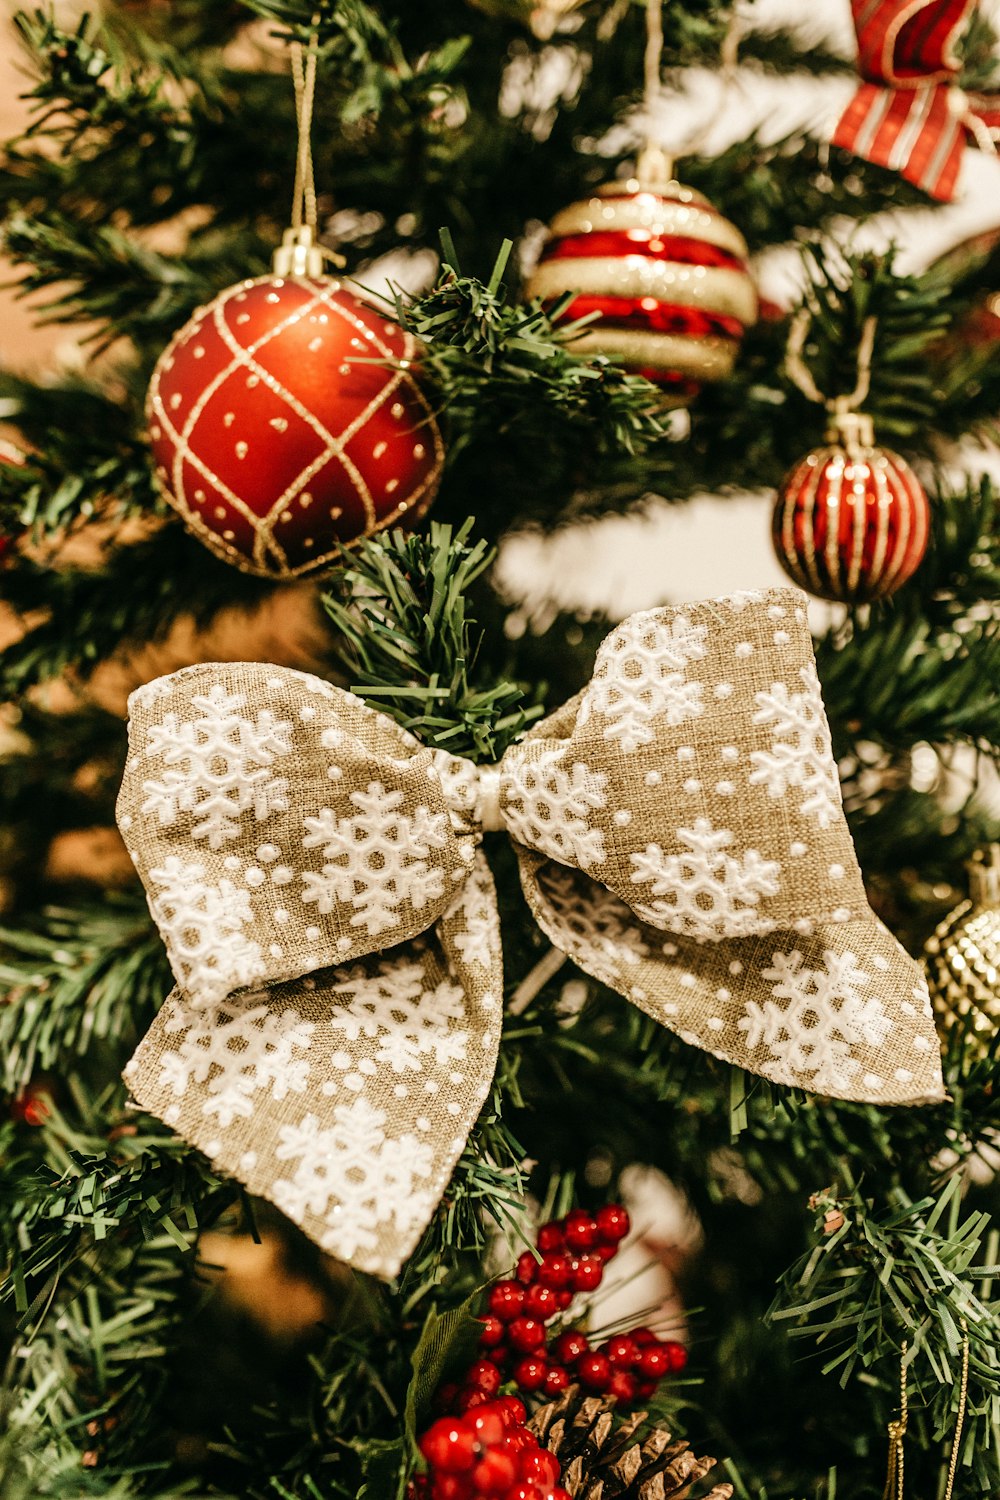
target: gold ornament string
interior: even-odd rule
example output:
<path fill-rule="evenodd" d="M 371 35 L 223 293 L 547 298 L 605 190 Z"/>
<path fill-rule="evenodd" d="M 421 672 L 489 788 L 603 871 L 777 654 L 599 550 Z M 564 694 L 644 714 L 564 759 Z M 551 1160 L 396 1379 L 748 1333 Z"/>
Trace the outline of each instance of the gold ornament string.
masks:
<path fill-rule="evenodd" d="M 901 1351 L 900 1366 L 900 1417 L 888 1424 L 889 1447 L 888 1454 L 887 1475 L 882 1500 L 904 1500 L 904 1441 L 907 1429 L 908 1411 L 906 1356 L 908 1345 L 904 1340 Z"/>
<path fill-rule="evenodd" d="M 857 357 L 857 382 L 851 394 L 830 398 L 821 392 L 803 358 L 804 345 L 812 319 L 812 312 L 804 305 L 798 311 L 792 321 L 788 339 L 785 364 L 787 373 L 799 390 L 811 401 L 823 405 L 831 412 L 842 410 L 855 411 L 863 402 L 869 393 L 872 358 L 877 321 L 873 315 L 864 321 Z"/>
<path fill-rule="evenodd" d="M 311 139 L 317 65 L 317 36 L 313 31 L 306 49 L 299 41 L 291 44 L 291 62 L 295 95 L 298 139 L 295 180 L 293 192 L 292 225 L 297 230 L 304 226 L 315 232 L 317 225 L 317 207 Z"/>
<path fill-rule="evenodd" d="M 297 131 L 297 147 L 291 223 L 272 259 L 273 272 L 278 276 L 320 276 L 324 274 L 324 260 L 338 266 L 346 264 L 341 256 L 318 244 L 318 217 L 312 146 L 312 136 L 318 56 L 318 16 L 314 15 L 308 43 L 292 42 L 290 46 L 292 76 L 295 96 Z"/>
<path fill-rule="evenodd" d="M 908 1345 L 905 1340 L 901 1348 L 899 1417 L 888 1424 L 889 1445 L 886 1482 L 881 1500 L 905 1500 L 904 1487 L 904 1443 L 908 1422 L 908 1405 L 906 1356 Z M 970 1354 L 966 1320 L 962 1317 L 960 1324 L 963 1334 L 961 1350 L 962 1362 L 957 1415 L 951 1450 L 946 1484 L 942 1500 L 953 1500 L 954 1488 L 960 1454 L 961 1440 L 967 1408 Z"/>
<path fill-rule="evenodd" d="M 952 1500 L 954 1485 L 960 1453 L 960 1444 L 967 1407 L 968 1385 L 970 1353 L 966 1319 L 962 1318 L 961 1326 L 963 1332 L 962 1351 L 962 1366 L 958 1410 L 948 1472 L 947 1482 L 943 1500 Z"/>
<path fill-rule="evenodd" d="M 737 70 L 739 57 L 739 48 L 746 30 L 743 19 L 734 12 L 730 18 L 720 51 L 720 71 L 725 81 L 731 84 Z"/>
<path fill-rule="evenodd" d="M 663 0 L 646 0 L 646 42 L 644 54 L 644 106 L 645 140 L 637 162 L 637 177 L 644 182 L 667 182 L 673 175 L 674 163 L 669 154 L 655 141 L 653 133 L 654 114 L 662 99 L 662 58 L 664 46 L 663 19 Z M 732 86 L 738 62 L 739 47 L 745 32 L 743 20 L 734 14 L 730 19 L 720 50 L 720 71 L 725 84 Z M 692 148 L 688 147 L 683 154 L 688 154 Z"/>
<path fill-rule="evenodd" d="M 644 105 L 645 141 L 637 162 L 637 176 L 641 182 L 665 182 L 671 179 L 673 168 L 672 161 L 653 137 L 654 113 L 662 97 L 661 67 L 664 42 L 663 29 L 663 0 L 646 0 L 646 42 L 644 56 Z"/>
<path fill-rule="evenodd" d="M 819 388 L 803 357 L 804 346 L 812 318 L 811 308 L 804 304 L 792 319 L 786 350 L 785 370 L 791 380 L 808 399 L 826 408 L 830 418 L 831 436 L 843 441 L 850 451 L 855 445 L 870 446 L 874 441 L 874 433 L 870 419 L 857 410 L 868 396 L 870 388 L 871 366 L 877 322 L 874 316 L 867 317 L 863 325 L 857 353 L 857 377 L 855 386 L 851 394 L 828 397 Z"/>
<path fill-rule="evenodd" d="M 661 69 L 663 46 L 662 0 L 647 0 L 646 13 L 646 41 L 644 59 L 644 101 L 647 118 L 647 148 L 655 144 L 650 136 L 649 117 L 661 98 Z"/>

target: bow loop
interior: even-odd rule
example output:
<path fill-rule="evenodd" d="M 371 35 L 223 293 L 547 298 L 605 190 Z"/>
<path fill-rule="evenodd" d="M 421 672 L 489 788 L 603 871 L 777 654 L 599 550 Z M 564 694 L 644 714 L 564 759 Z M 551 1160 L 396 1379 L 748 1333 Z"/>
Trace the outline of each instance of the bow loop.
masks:
<path fill-rule="evenodd" d="M 839 122 L 831 142 L 880 166 L 895 170 L 933 197 L 946 202 L 953 198 L 967 134 L 971 134 L 980 147 L 994 153 L 1000 126 L 1000 104 L 990 97 L 967 95 L 956 85 L 960 64 L 955 45 L 972 12 L 975 0 L 852 0 L 862 82 Z"/>
<path fill-rule="evenodd" d="M 346 963 L 419 935 L 443 915 L 469 874 L 480 835 L 454 816 L 430 752 L 391 719 L 352 695 L 309 674 L 253 662 L 190 667 L 139 689 L 130 698 L 130 750 L 118 804 L 119 823 L 145 886 L 177 979 L 194 1000 L 212 1003 L 246 984 L 283 982 L 333 964 Z"/>
<path fill-rule="evenodd" d="M 776 1081 L 850 1099 L 907 1103 L 943 1097 L 940 1062 L 922 973 L 869 911 L 843 811 L 801 593 L 785 589 L 642 613 L 622 622 L 603 643 L 586 689 L 487 767 L 427 746 L 359 698 L 305 673 L 256 663 L 203 664 L 150 684 L 131 697 L 130 749 L 117 812 L 179 984 L 126 1070 L 133 1096 L 258 1194 L 271 1198 L 330 1253 L 376 1275 L 394 1276 L 433 1213 L 489 1089 L 495 1070 L 504 989 L 498 903 L 481 835 L 502 828 L 515 843 L 525 896 L 541 929 L 582 967 L 691 1044 Z"/>
<path fill-rule="evenodd" d="M 845 921 L 867 911 L 867 900 L 841 806 L 840 792 L 801 595 L 792 590 L 775 590 L 676 609 L 636 613 L 616 628 L 599 649 L 593 679 L 580 696 L 506 754 L 502 779 L 503 819 L 514 838 L 532 851 L 590 874 L 652 927 L 706 941 L 769 933 L 800 920 Z"/>

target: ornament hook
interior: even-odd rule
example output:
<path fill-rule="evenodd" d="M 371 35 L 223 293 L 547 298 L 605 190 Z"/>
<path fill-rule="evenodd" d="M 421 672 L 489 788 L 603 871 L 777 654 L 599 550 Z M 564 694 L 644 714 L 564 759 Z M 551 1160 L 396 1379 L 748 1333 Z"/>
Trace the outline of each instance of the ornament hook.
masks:
<path fill-rule="evenodd" d="M 825 407 L 828 414 L 827 440 L 838 442 L 849 450 L 860 447 L 871 447 L 874 442 L 874 426 L 870 416 L 858 410 L 869 394 L 872 360 L 877 320 L 874 316 L 867 317 L 863 325 L 857 353 L 857 379 L 852 393 L 829 398 L 819 388 L 803 357 L 804 346 L 813 315 L 808 305 L 803 303 L 791 322 L 786 351 L 785 368 L 789 378 L 808 399 Z"/>

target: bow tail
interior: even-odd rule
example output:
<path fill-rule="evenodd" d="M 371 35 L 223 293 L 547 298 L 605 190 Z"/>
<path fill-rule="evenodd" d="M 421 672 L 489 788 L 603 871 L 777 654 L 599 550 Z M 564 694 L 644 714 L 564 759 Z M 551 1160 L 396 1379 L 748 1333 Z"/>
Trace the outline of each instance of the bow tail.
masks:
<path fill-rule="evenodd" d="M 840 120 L 831 143 L 886 169 L 894 170 L 939 201 L 952 201 L 966 141 L 966 122 L 950 108 L 948 85 L 934 84 L 917 88 L 895 89 L 870 82 L 862 83 Z"/>
<path fill-rule="evenodd" d="M 639 919 L 629 906 L 583 873 L 520 849 L 522 887 L 536 919 L 551 941 L 585 971 L 617 991 L 688 1044 L 777 1083 L 843 1099 L 882 1104 L 919 1104 L 944 1100 L 937 1038 L 924 974 L 883 925 L 872 918 L 839 922 L 801 922 L 795 931 L 776 929 L 766 935 L 704 941 L 666 932 Z"/>
<path fill-rule="evenodd" d="M 383 954 L 258 990 L 243 990 L 215 1003 L 197 1003 L 175 988 L 124 1072 L 132 1097 L 254 1194 L 271 1201 L 327 1252 L 357 1269 L 386 1278 L 395 1277 L 432 1217 L 492 1083 L 496 1065 L 502 1005 L 502 965 L 495 888 L 481 853 L 455 901 L 432 930 Z"/>

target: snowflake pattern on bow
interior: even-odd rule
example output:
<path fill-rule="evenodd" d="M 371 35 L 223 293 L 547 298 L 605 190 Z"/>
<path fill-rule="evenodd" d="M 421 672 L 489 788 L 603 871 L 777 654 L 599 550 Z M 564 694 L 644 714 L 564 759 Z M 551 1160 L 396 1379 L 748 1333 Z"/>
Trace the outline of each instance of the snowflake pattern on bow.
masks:
<path fill-rule="evenodd" d="M 265 973 L 261 945 L 241 930 L 254 920 L 248 892 L 224 877 L 217 885 L 206 880 L 204 866 L 169 856 L 160 867 L 149 870 L 149 880 L 160 889 L 150 895 L 150 910 L 165 939 L 173 968 L 181 983 L 196 988 L 200 996 L 210 1001 L 219 999 L 232 989 L 251 984 Z"/>
<path fill-rule="evenodd" d="M 303 1055 L 311 1046 L 315 1025 L 303 1019 L 296 1009 L 278 1010 L 258 994 L 243 994 L 209 1008 L 194 1008 L 180 999 L 169 1000 L 165 1022 L 166 1034 L 183 1033 L 176 1047 L 160 1054 L 160 1082 L 179 1098 L 187 1094 L 192 1084 L 206 1085 L 201 1114 L 215 1119 L 221 1128 L 228 1127 L 237 1117 L 250 1117 L 254 1111 L 254 1096 L 263 1091 L 279 1103 L 290 1093 L 303 1093 L 309 1072 L 309 1062 Z"/>
<path fill-rule="evenodd" d="M 631 752 L 655 739 L 654 721 L 661 715 L 667 725 L 677 726 L 704 713 L 702 683 L 687 681 L 686 670 L 688 664 L 706 657 L 707 626 L 693 624 L 681 613 L 667 620 L 660 612 L 638 613 L 619 625 L 600 648 L 593 678 L 582 698 L 579 724 L 584 725 L 593 713 L 607 719 L 604 738 L 617 741 L 622 751 Z"/>
<path fill-rule="evenodd" d="M 195 695 L 190 702 L 198 717 L 179 721 L 177 715 L 169 712 L 161 723 L 149 726 L 147 754 L 159 756 L 168 768 L 160 780 L 150 779 L 142 783 L 146 798 L 141 812 L 155 814 L 161 825 L 172 825 L 181 813 L 192 814 L 192 838 L 207 839 L 209 848 L 217 850 L 239 836 L 241 815 L 252 809 L 258 822 L 288 808 L 288 779 L 273 775 L 274 761 L 291 752 L 291 723 L 279 720 L 267 709 L 258 711 L 255 721 L 239 712 L 248 703 L 244 693 L 229 693 L 217 682 L 205 693 Z"/>
<path fill-rule="evenodd" d="M 568 769 L 561 749 L 547 749 L 536 758 L 526 759 L 504 778 L 503 788 L 505 825 L 516 840 L 563 862 L 573 862 L 584 870 L 606 858 L 603 830 L 590 826 L 589 813 L 605 808 L 607 777 L 578 761 Z"/>
<path fill-rule="evenodd" d="M 315 1114 L 307 1114 L 299 1124 L 282 1126 L 275 1155 L 278 1160 L 298 1162 L 291 1177 L 276 1179 L 272 1191 L 275 1204 L 300 1224 L 307 1214 L 325 1220 L 326 1226 L 318 1241 L 324 1249 L 344 1260 L 377 1249 L 380 1231 L 391 1223 L 402 1236 L 428 1220 L 433 1207 L 433 1195 L 425 1185 L 433 1166 L 433 1148 L 409 1132 L 395 1139 L 386 1134 L 387 1115 L 361 1096 L 348 1104 L 337 1104 L 332 1113 L 332 1123 L 324 1129 Z"/>
<path fill-rule="evenodd" d="M 861 1066 L 851 1049 L 864 1042 L 872 1047 L 882 1047 L 894 1026 L 878 996 L 861 994 L 871 982 L 871 976 L 859 968 L 854 952 L 823 951 L 824 970 L 807 967 L 799 950 L 788 953 L 774 952 L 771 967 L 761 971 L 761 978 L 770 983 L 774 998 L 763 1002 L 747 1001 L 744 1017 L 737 1022 L 751 1051 L 766 1046 L 773 1065 L 778 1065 L 785 1076 L 818 1093 L 841 1093 L 850 1088 Z M 770 1071 L 765 1063 L 760 1071 Z"/>
<path fill-rule="evenodd" d="M 588 969 L 596 977 L 613 986 L 620 970 L 633 968 L 649 955 L 650 949 L 629 908 L 608 891 L 592 883 L 580 881 L 569 869 L 549 865 L 542 870 L 539 878 L 551 910 L 560 928 L 560 946 L 572 955 L 585 951 L 588 956 Z"/>
<path fill-rule="evenodd" d="M 643 852 L 630 854 L 633 884 L 649 886 L 653 900 L 636 907 L 637 914 L 654 925 L 699 938 L 737 937 L 760 931 L 763 924 L 756 910 L 761 897 L 778 893 L 780 864 L 763 858 L 755 848 L 744 851 L 738 859 L 725 851 L 735 838 L 729 829 L 715 829 L 708 818 L 697 818 L 692 829 L 678 828 L 677 839 L 687 847 L 680 853 L 667 855 L 658 844 L 649 844 Z"/>
<path fill-rule="evenodd" d="M 321 847 L 325 862 L 321 872 L 304 872 L 302 902 L 316 904 L 320 913 L 330 914 L 338 901 L 354 907 L 351 925 L 364 927 L 370 936 L 377 936 L 400 923 L 399 906 L 405 901 L 418 911 L 443 894 L 445 887 L 444 871 L 429 864 L 431 851 L 447 847 L 448 814 L 430 812 L 426 806 L 419 806 L 410 814 L 400 811 L 405 799 L 403 790 L 387 790 L 380 782 L 370 782 L 366 790 L 349 794 L 356 816 L 341 819 L 327 807 L 316 816 L 304 818 L 307 833 L 303 841 L 305 849 Z"/>
<path fill-rule="evenodd" d="M 803 691 L 791 693 L 786 683 L 775 681 L 770 690 L 756 693 L 757 712 L 753 716 L 754 725 L 773 725 L 774 737 L 769 751 L 756 750 L 751 753 L 752 770 L 749 785 L 764 785 L 772 798 L 784 797 L 790 788 L 798 788 L 802 794 L 798 812 L 814 820 L 822 830 L 830 827 L 838 817 L 841 805 L 841 794 L 832 752 L 831 738 L 823 706 L 819 681 L 814 665 L 799 669 Z"/>
<path fill-rule="evenodd" d="M 421 1072 L 425 1058 L 432 1056 L 439 1066 L 466 1059 L 469 1032 L 456 1024 L 466 1021 L 465 995 L 461 985 L 446 979 L 429 989 L 421 962 L 387 961 L 373 974 L 360 965 L 352 968 L 330 989 L 331 997 L 344 1002 L 332 1014 L 331 1027 L 351 1044 L 363 1037 L 377 1042 L 373 1062 L 388 1066 L 394 1073 Z M 354 1059 L 347 1057 L 347 1066 L 354 1066 Z"/>
<path fill-rule="evenodd" d="M 466 883 L 444 915 L 445 921 L 453 924 L 450 940 L 465 964 L 476 964 L 490 973 L 501 961 L 501 943 L 495 891 L 488 865 L 480 849 L 473 864 Z"/>

